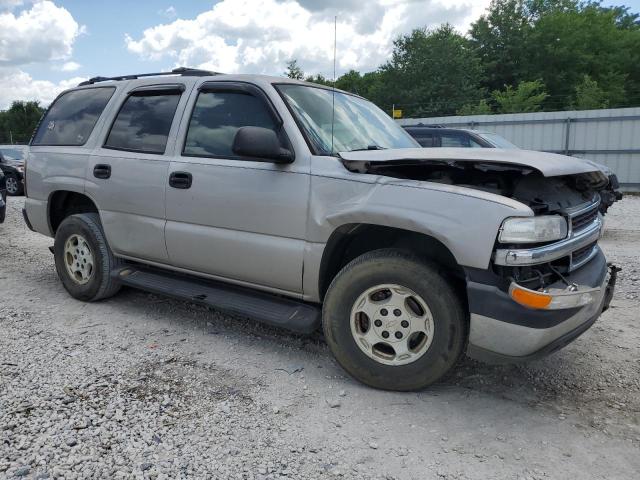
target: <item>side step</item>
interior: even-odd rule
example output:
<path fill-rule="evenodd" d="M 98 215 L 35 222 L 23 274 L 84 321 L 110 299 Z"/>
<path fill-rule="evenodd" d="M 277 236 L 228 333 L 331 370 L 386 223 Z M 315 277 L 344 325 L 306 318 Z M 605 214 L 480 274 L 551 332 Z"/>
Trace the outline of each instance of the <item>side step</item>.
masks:
<path fill-rule="evenodd" d="M 161 270 L 136 266 L 127 266 L 112 273 L 123 285 L 208 306 L 227 313 L 249 317 L 267 324 L 304 334 L 310 334 L 320 327 L 320 308 L 304 302 L 246 288 Z"/>

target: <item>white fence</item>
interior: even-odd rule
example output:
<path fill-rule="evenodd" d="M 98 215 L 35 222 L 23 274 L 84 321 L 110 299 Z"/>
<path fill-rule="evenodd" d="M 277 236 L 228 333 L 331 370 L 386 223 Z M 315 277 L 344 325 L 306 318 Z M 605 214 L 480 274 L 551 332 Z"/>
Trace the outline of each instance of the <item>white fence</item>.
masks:
<path fill-rule="evenodd" d="M 590 159 L 609 166 L 618 176 L 620 183 L 628 189 L 636 190 L 640 189 L 640 108 L 624 108 L 578 111 L 543 112 L 516 114 L 456 116 L 397 120 L 401 125 L 415 125 L 421 123 L 427 125 L 439 125 L 488 131 L 497 133 L 522 148 L 566 154 Z"/>

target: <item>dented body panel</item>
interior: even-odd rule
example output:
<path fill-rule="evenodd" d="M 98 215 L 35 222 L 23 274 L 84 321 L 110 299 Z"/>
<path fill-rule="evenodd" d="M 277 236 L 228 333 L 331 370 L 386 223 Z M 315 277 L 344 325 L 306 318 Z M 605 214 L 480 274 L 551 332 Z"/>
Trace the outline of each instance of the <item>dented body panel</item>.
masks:
<path fill-rule="evenodd" d="M 314 245 L 324 245 L 335 230 L 346 224 L 370 224 L 387 226 L 428 235 L 438 240 L 450 249 L 457 262 L 461 265 L 477 268 L 488 268 L 497 232 L 503 220 L 511 216 L 533 216 L 532 210 L 520 202 L 495 194 L 463 187 L 411 180 L 396 179 L 380 175 L 360 174 L 346 170 L 339 160 L 333 157 L 313 157 L 311 164 L 311 189 L 307 233 L 307 240 Z M 323 249 L 319 247 L 307 252 L 305 259 L 305 296 L 310 299 L 318 298 L 317 277 Z M 471 234 L 475 242 L 468 242 Z"/>

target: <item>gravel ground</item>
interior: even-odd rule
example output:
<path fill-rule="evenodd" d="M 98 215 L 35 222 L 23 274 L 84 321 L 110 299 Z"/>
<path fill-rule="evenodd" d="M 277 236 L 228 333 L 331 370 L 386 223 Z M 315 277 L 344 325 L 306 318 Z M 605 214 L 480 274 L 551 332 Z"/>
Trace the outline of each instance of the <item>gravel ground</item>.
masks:
<path fill-rule="evenodd" d="M 633 479 L 640 470 L 640 349 L 638 319 L 640 311 L 640 197 L 627 197 L 611 210 L 602 244 L 611 261 L 623 267 L 613 306 L 594 327 L 567 348 L 543 360 L 518 366 L 488 366 L 464 358 L 449 378 L 423 392 L 406 394 L 374 391 L 347 377 L 332 358 L 321 336 L 300 337 L 185 303 L 127 289 L 105 302 L 85 304 L 68 297 L 55 275 L 49 239 L 26 230 L 21 217 L 22 199 L 10 198 L 7 222 L 0 226 L 0 478 L 172 478 L 303 479 L 326 478 L 381 479 Z"/>

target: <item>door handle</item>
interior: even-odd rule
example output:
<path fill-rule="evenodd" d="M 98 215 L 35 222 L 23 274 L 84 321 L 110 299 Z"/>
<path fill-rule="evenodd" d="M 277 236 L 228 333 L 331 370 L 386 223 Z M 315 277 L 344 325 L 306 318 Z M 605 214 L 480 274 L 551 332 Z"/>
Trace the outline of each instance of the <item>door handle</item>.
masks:
<path fill-rule="evenodd" d="M 110 178 L 111 174 L 111 166 L 106 164 L 97 164 L 94 166 L 93 173 L 94 177 L 102 179 L 106 179 Z"/>
<path fill-rule="evenodd" d="M 177 171 L 171 173 L 169 179 L 169 185 L 174 188 L 181 189 L 187 189 L 191 187 L 192 181 L 192 177 L 191 173 L 185 172 Z"/>

